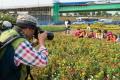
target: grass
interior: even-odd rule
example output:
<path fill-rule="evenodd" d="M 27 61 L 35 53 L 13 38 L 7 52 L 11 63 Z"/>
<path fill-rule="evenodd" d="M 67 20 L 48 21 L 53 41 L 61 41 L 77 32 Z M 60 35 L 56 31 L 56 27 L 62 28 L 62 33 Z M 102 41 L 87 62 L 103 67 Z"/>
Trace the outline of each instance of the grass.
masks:
<path fill-rule="evenodd" d="M 94 24 L 90 26 L 92 27 L 91 28 L 94 30 L 101 29 L 102 30 L 106 29 L 104 30 L 112 31 L 114 33 L 118 33 L 116 34 L 120 33 L 120 26 L 118 25 L 106 25 L 98 24 Z M 65 30 L 65 26 L 63 25 L 49 25 L 47 26 L 41 26 L 40 28 L 43 30 L 54 32 L 63 31 Z M 86 26 L 88 25 L 71 25 L 71 28 L 74 29 L 80 28 L 81 29 L 86 29 Z"/>
<path fill-rule="evenodd" d="M 41 26 L 40 28 L 43 30 L 55 32 L 53 31 L 61 31 L 65 30 L 65 27 L 63 26 Z"/>

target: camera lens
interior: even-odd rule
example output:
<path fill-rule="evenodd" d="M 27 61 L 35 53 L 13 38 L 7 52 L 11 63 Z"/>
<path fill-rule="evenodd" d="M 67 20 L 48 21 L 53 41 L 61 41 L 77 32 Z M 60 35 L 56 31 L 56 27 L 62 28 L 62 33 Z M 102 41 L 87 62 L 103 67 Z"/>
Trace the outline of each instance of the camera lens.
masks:
<path fill-rule="evenodd" d="M 38 35 L 39 33 L 43 33 L 44 31 L 40 29 L 36 28 L 34 33 L 34 37 L 37 39 L 38 39 Z M 47 39 L 49 40 L 53 40 L 54 36 L 55 35 L 51 32 L 47 32 Z"/>
<path fill-rule="evenodd" d="M 47 32 L 47 39 L 49 40 L 53 40 L 54 36 L 55 35 L 51 32 Z"/>

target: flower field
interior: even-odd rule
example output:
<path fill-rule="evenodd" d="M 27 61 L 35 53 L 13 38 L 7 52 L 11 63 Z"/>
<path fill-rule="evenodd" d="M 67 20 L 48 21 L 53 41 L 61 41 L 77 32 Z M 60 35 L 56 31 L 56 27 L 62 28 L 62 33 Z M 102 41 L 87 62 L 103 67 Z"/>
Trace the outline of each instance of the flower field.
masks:
<path fill-rule="evenodd" d="M 31 71 L 33 76 L 35 80 L 120 80 L 120 42 L 115 43 L 113 42 L 107 42 L 106 40 L 102 40 L 86 38 L 77 38 L 71 35 L 65 35 L 65 33 L 63 32 L 55 32 L 54 34 L 55 36 L 53 40 L 51 41 L 47 41 L 46 43 L 46 47 L 47 47 L 49 52 L 48 61 L 48 65 L 44 68 L 32 67 Z M 105 25 L 101 24 L 97 23 L 99 24 L 94 24 L 90 27 L 94 30 L 99 29 L 103 30 L 105 29 L 113 32 L 114 33 L 120 34 L 120 25 Z M 51 31 L 61 31 L 65 30 L 65 26 L 63 25 L 53 27 L 53 25 L 45 27 L 40 27 L 44 30 Z M 16 19 L 8 14 L 0 13 L 0 20 L 7 20 L 13 23 L 15 23 Z M 86 27 L 86 25 L 71 25 L 72 29 L 78 29 L 76 28 L 85 29 Z"/>
<path fill-rule="evenodd" d="M 55 32 L 55 36 L 54 40 L 50 41 L 47 41 L 46 45 L 49 51 L 49 60 L 48 65 L 44 68 L 38 68 L 36 67 L 32 69 L 32 75 L 34 76 L 35 80 L 120 80 L 120 43 L 116 43 L 108 42 L 104 40 L 93 39 L 83 38 L 77 38 L 70 35 L 65 35 L 65 34 L 61 32 L 57 32 L 56 34 Z"/>

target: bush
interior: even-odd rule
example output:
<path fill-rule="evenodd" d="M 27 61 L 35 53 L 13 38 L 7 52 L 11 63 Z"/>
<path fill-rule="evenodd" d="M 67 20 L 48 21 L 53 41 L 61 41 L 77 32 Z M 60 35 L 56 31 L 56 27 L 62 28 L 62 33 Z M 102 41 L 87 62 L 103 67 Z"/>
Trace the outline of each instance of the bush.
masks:
<path fill-rule="evenodd" d="M 9 21 L 13 24 L 15 24 L 16 20 L 16 18 L 11 15 L 7 13 L 6 14 L 4 13 L 0 13 L 0 22 L 5 21 Z"/>
<path fill-rule="evenodd" d="M 113 80 L 118 80 L 120 79 L 119 74 L 120 76 L 119 70 L 120 72 L 120 66 L 119 62 L 120 52 L 119 48 L 120 46 L 118 43 L 112 43 L 96 39 L 80 38 L 76 38 L 72 36 L 68 36 L 64 35 L 61 33 L 55 33 L 55 37 L 53 41 L 48 41 L 46 45 L 48 47 L 49 53 L 49 62 L 47 67 L 43 69 L 44 68 L 35 68 L 32 70 L 33 72 L 34 77 L 38 78 L 36 79 L 39 80 L 77 80 L 89 80 L 87 79 L 96 80 L 108 80 L 106 79 Z"/>

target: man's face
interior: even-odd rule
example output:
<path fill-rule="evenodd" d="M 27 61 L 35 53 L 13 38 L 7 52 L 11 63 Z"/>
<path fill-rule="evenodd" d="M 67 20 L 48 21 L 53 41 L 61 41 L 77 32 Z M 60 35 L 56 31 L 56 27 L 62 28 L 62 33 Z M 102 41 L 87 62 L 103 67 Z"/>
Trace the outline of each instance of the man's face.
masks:
<path fill-rule="evenodd" d="M 34 31 L 36 29 L 32 28 L 25 28 L 24 30 L 23 28 L 24 35 L 29 39 L 31 39 L 33 37 Z"/>

